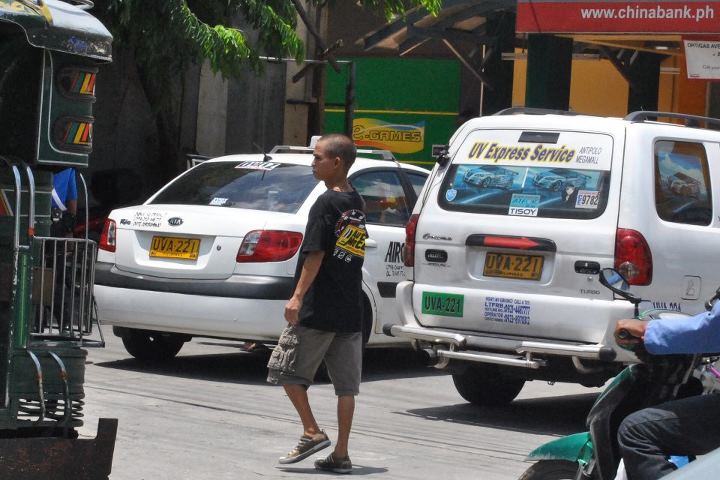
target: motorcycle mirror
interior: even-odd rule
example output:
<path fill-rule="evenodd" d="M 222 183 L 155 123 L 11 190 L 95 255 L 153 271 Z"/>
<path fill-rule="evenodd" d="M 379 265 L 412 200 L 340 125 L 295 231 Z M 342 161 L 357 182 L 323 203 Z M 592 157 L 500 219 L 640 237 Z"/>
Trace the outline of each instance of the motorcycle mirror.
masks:
<path fill-rule="evenodd" d="M 629 284 L 623 275 L 613 268 L 605 268 L 600 271 L 599 280 L 601 284 L 612 291 L 619 296 L 629 301 L 635 305 L 638 305 L 642 300 L 629 292 Z"/>

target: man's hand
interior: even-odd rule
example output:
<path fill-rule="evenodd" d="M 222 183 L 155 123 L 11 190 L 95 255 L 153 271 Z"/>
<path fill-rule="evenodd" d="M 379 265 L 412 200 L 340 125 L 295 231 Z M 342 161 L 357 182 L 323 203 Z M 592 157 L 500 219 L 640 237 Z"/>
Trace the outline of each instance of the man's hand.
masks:
<path fill-rule="evenodd" d="M 632 348 L 642 343 L 647 326 L 647 322 L 645 321 L 630 319 L 625 319 L 617 322 L 614 334 L 617 344 L 625 348 Z"/>
<path fill-rule="evenodd" d="M 286 321 L 295 327 L 299 322 L 299 312 L 301 308 L 303 303 L 300 297 L 293 296 L 286 304 L 284 314 Z"/>

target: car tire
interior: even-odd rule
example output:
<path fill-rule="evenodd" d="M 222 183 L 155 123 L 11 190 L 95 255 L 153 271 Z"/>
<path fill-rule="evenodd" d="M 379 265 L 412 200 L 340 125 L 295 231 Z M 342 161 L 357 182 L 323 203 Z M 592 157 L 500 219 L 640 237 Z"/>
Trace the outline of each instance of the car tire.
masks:
<path fill-rule="evenodd" d="M 152 331 L 131 329 L 127 329 L 123 333 L 121 337 L 124 346 L 128 353 L 138 360 L 147 363 L 156 363 L 168 361 L 175 357 L 185 343 L 186 339 L 178 335 L 168 333 Z"/>
<path fill-rule="evenodd" d="M 462 371 L 452 374 L 454 384 L 459 394 L 470 403 L 480 406 L 505 406 L 514 400 L 524 386 L 525 380 L 502 374 L 494 365 L 470 365 Z"/>
<path fill-rule="evenodd" d="M 551 190 L 558 192 L 562 190 L 563 187 L 563 183 L 558 181 L 552 184 Z"/>
<path fill-rule="evenodd" d="M 519 480 L 575 480 L 579 466 L 576 462 L 572 462 L 567 460 L 542 460 L 535 463 L 523 473 Z"/>

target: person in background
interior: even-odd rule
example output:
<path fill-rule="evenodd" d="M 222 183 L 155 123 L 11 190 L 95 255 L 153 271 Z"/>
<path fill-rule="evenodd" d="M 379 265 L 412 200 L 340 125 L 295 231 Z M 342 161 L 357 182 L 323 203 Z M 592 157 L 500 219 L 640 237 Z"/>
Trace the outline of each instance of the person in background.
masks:
<path fill-rule="evenodd" d="M 76 223 L 77 207 L 77 187 L 75 170 L 72 168 L 67 168 L 58 172 L 54 173 L 51 205 L 51 216 L 52 220 L 51 233 L 52 237 L 71 237 Z"/>
<path fill-rule="evenodd" d="M 307 393 L 319 366 L 324 361 L 337 396 L 338 438 L 333 452 L 326 458 L 315 461 L 315 469 L 343 473 L 352 473 L 352 465 L 348 453 L 348 443 L 361 376 L 362 356 L 362 271 L 367 233 L 363 199 L 348 181 L 347 174 L 355 160 L 356 149 L 351 139 L 344 135 L 330 134 L 322 137 L 316 144 L 312 166 L 314 176 L 325 183 L 327 189 L 311 207 L 295 278 L 296 283 L 293 295 L 286 304 L 284 316 L 289 325 L 283 332 L 268 364 L 268 382 L 282 385 L 302 421 L 303 432 L 298 445 L 285 456 L 279 459 L 280 464 L 295 463 L 330 445 L 330 440 L 317 424 L 310 406 Z"/>

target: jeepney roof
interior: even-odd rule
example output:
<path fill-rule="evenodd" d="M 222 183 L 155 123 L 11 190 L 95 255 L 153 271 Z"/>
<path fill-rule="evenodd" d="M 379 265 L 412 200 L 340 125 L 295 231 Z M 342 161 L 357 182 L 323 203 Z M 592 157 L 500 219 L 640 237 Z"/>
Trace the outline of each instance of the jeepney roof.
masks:
<path fill-rule="evenodd" d="M 111 61 L 112 57 L 111 45 L 112 41 L 112 36 L 105 26 L 93 16 L 77 6 L 58 0 L 0 0 L 0 22 L 8 22 L 17 25 L 25 32 L 28 41 L 32 46 L 93 58 L 104 61 Z"/>

